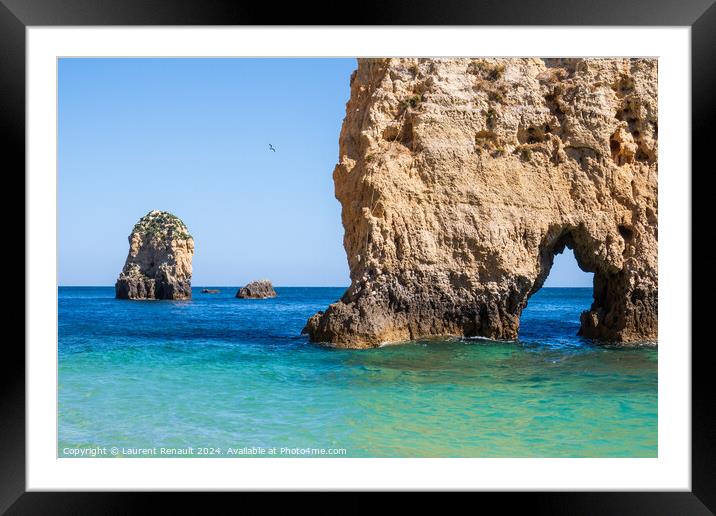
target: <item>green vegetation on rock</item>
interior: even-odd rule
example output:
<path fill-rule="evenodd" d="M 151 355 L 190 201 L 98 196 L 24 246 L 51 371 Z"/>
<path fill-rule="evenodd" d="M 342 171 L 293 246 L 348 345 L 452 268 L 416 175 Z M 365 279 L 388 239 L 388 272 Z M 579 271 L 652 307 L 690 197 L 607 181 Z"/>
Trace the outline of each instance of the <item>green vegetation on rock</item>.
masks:
<path fill-rule="evenodd" d="M 192 238 L 186 226 L 183 221 L 171 213 L 157 210 L 153 210 L 139 220 L 133 228 L 132 232 L 152 236 L 163 236 L 167 235 L 171 232 L 174 237 L 185 240 Z"/>

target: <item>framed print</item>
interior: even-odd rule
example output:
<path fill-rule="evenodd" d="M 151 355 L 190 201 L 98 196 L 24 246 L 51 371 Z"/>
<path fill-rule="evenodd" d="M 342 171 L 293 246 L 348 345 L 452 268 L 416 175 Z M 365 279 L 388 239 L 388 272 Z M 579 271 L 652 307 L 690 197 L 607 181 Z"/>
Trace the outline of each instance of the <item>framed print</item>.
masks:
<path fill-rule="evenodd" d="M 579 4 L 428 4 L 361 9 L 349 24 L 328 14 L 277 12 L 219 2 L 209 7 L 191 2 L 164 3 L 2 2 L 3 117 L 9 130 L 8 150 L 26 181 L 25 349 L 8 346 L 4 398 L 2 506 L 10 514 L 48 512 L 133 512 L 140 502 L 131 493 L 89 494 L 95 491 L 530 491 L 520 498 L 539 512 L 707 514 L 714 508 L 709 356 L 692 331 L 691 273 L 709 269 L 691 265 L 692 181 L 706 154 L 713 73 L 715 8 L 706 1 L 681 5 L 600 2 Z"/>

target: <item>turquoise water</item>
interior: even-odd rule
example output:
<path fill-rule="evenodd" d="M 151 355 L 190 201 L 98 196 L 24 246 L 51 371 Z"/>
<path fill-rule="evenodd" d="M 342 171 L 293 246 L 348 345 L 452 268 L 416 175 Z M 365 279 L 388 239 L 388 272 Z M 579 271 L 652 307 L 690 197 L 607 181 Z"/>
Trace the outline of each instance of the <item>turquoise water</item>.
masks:
<path fill-rule="evenodd" d="M 463 339 L 411 343 L 372 350 L 333 350 L 311 345 L 300 332 L 308 317 L 342 296 L 342 288 L 277 288 L 278 298 L 267 300 L 234 299 L 236 288 L 219 287 L 221 294 L 203 294 L 195 287 L 193 301 L 115 301 L 113 287 L 59 287 L 59 456 L 173 456 L 268 456 L 431 457 L 657 457 L 657 351 L 653 349 L 615 349 L 597 346 L 577 336 L 579 313 L 591 303 L 591 289 L 543 289 L 532 297 L 523 317 L 520 339 L 515 342 Z"/>

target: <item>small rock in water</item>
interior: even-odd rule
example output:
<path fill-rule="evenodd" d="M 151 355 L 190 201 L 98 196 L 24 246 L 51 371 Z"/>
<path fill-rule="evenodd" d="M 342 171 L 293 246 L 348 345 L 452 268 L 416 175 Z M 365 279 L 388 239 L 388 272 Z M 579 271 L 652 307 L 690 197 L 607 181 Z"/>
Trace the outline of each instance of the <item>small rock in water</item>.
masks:
<path fill-rule="evenodd" d="M 215 294 L 220 292 L 220 290 L 216 289 L 209 289 L 205 288 L 203 289 L 202 289 L 201 293 L 211 294 Z"/>
<path fill-rule="evenodd" d="M 256 299 L 272 298 L 276 297 L 276 293 L 270 281 L 266 280 L 260 280 L 258 281 L 254 281 L 239 289 L 236 295 L 237 298 Z"/>

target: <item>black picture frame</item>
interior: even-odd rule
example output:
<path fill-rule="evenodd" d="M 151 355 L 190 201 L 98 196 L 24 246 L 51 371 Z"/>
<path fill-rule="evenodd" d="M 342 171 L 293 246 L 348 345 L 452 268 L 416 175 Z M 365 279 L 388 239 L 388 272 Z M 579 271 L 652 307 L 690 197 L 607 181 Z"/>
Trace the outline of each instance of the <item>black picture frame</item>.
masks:
<path fill-rule="evenodd" d="M 0 115 L 5 134 L 3 155 L 8 177 L 25 177 L 25 29 L 30 26 L 137 25 L 496 25 L 691 26 L 692 120 L 692 171 L 679 171 L 693 184 L 699 173 L 706 174 L 713 167 L 710 119 L 714 109 L 716 83 L 716 6 L 713 0 L 584 0 L 578 3 L 568 0 L 521 1 L 517 0 L 423 0 L 379 2 L 365 1 L 351 6 L 355 11 L 344 12 L 339 4 L 324 5 L 249 3 L 215 0 L 0 0 Z M 527 504 L 531 512 L 551 514 L 710 514 L 716 511 L 716 432 L 711 424 L 714 412 L 711 346 L 708 341 L 699 342 L 693 335 L 692 353 L 692 492 L 480 493 L 506 510 Z M 3 351 L 0 404 L 0 514 L 125 514 L 139 512 L 160 496 L 164 511 L 187 504 L 184 493 L 51 493 L 25 492 L 25 353 L 22 347 L 6 342 Z M 713 268 L 713 260 L 693 253 L 692 269 Z M 693 302 L 692 321 L 707 321 L 706 306 Z M 353 502 L 338 502 L 362 511 L 370 509 L 374 504 L 348 495 Z M 25 187 L 18 180 L 17 190 L 6 189 L 6 196 Z M 692 207 L 708 206 L 708 200 L 701 205 L 694 199 Z M 693 221 L 701 219 L 692 209 Z M 33 272 L 25 268 L 25 279 Z"/>

